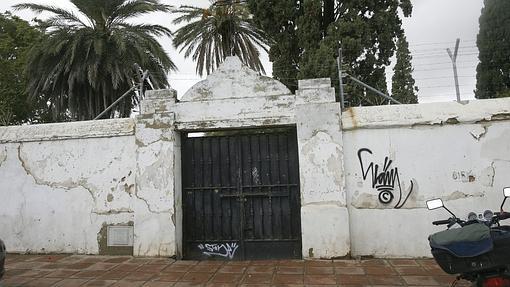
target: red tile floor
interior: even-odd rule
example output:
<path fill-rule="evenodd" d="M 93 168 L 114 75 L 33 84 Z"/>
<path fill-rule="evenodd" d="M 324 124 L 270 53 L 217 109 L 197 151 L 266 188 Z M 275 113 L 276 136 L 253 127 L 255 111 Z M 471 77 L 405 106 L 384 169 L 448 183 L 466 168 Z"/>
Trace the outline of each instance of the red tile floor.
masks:
<path fill-rule="evenodd" d="M 218 261 L 179 261 L 161 258 L 146 258 L 115 256 L 51 255 L 26 255 L 8 254 L 5 277 L 0 281 L 1 287 L 20 286 L 35 286 L 39 287 L 52 286 L 123 286 L 127 287 L 136 286 L 251 286 L 416 286 L 449 286 L 455 277 L 445 274 L 431 259 L 400 259 L 384 260 L 380 259 L 362 260 L 305 260 L 243 261 L 222 262 Z M 456 286 L 470 286 L 464 283 Z"/>

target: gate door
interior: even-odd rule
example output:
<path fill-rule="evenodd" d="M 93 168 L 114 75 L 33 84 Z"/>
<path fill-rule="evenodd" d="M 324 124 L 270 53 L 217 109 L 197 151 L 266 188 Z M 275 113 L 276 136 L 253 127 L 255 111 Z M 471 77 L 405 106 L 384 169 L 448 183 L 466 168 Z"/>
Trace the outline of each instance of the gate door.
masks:
<path fill-rule="evenodd" d="M 219 132 L 207 133 L 203 136 L 193 138 L 191 133 L 184 137 L 182 162 L 183 170 L 183 221 L 184 259 L 258 259 L 301 258 L 300 202 L 297 141 L 295 129 L 271 129 L 269 130 L 253 130 L 234 132 Z"/>

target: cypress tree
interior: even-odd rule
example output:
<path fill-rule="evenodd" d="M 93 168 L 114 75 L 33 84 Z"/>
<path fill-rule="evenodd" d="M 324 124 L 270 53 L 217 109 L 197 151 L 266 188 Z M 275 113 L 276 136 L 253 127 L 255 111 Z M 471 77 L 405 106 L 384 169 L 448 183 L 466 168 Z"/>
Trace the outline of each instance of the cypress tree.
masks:
<path fill-rule="evenodd" d="M 404 104 L 411 104 L 418 103 L 418 98 L 415 92 L 419 90 L 415 85 L 415 81 L 412 75 L 413 70 L 412 63 L 412 57 L 409 50 L 409 45 L 404 34 L 397 40 L 396 63 L 393 69 L 394 73 L 392 77 L 392 97 Z"/>
<path fill-rule="evenodd" d="M 479 51 L 479 63 L 477 67 L 477 83 L 475 93 L 475 98 L 482 99 L 504 97 L 510 96 L 510 19 L 509 15 L 510 7 L 510 1 L 506 0 L 485 0 L 479 20 L 479 25 L 480 29 L 477 38 L 477 44 Z"/>
<path fill-rule="evenodd" d="M 344 70 L 352 75 L 386 93 L 385 67 L 390 64 L 390 59 L 396 50 L 395 41 L 402 33 L 400 14 L 410 16 L 412 9 L 411 0 L 387 0 L 383 1 L 359 0 L 247 0 L 254 17 L 253 20 L 273 38 L 274 42 L 270 47 L 269 57 L 273 64 L 273 76 L 295 91 L 298 79 L 322 77 L 330 77 L 338 90 L 338 75 L 336 59 L 340 42 L 343 50 Z M 347 80 L 346 90 L 348 106 L 373 105 L 385 103 L 385 99 L 370 92 L 366 93 L 364 89 Z"/>

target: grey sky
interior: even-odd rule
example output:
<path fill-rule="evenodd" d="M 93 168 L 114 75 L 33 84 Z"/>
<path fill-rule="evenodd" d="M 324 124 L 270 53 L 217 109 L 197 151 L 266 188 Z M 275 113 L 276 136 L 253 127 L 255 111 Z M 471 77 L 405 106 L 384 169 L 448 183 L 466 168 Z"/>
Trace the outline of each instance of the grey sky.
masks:
<path fill-rule="evenodd" d="M 404 18 L 403 23 L 413 56 L 413 65 L 415 69 L 413 75 L 420 90 L 419 95 L 419 102 L 446 101 L 455 100 L 455 90 L 451 63 L 446 51 L 449 46 L 453 50 L 456 38 L 461 38 L 459 53 L 457 61 L 461 99 L 472 99 L 476 81 L 476 68 L 478 52 L 476 45 L 476 36 L 478 32 L 478 18 L 483 4 L 483 0 L 413 0 L 413 13 L 411 18 Z M 183 95 L 193 84 L 201 79 L 195 72 L 195 65 L 190 59 L 186 59 L 175 50 L 171 44 L 171 40 L 163 37 L 160 41 L 180 70 L 169 75 L 170 83 L 178 92 L 179 96 Z M 25 2 L 55 5 L 71 9 L 73 7 L 69 0 L 30 0 L 26 1 L 14 0 L 1 0 L 0 5 L 0 11 L 9 10 L 12 5 Z M 157 13 L 138 19 L 138 21 L 161 24 L 175 30 L 170 22 L 172 17 L 167 14 Z M 184 4 L 205 7 L 210 4 L 209 0 L 163 0 L 162 2 L 176 6 Z M 14 12 L 25 19 L 32 19 L 35 15 L 27 11 Z M 263 60 L 267 74 L 271 75 L 271 66 L 265 54 Z M 388 77 L 391 77 L 391 67 L 388 67 Z M 391 83 L 387 83 L 390 88 Z"/>

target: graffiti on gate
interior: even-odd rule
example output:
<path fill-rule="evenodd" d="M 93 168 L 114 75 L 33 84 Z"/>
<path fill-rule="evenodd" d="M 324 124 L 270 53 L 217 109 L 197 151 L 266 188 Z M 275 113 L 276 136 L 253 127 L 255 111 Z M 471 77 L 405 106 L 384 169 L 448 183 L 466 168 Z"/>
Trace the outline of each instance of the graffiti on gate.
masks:
<path fill-rule="evenodd" d="M 227 243 L 219 244 L 213 243 L 215 244 L 199 244 L 198 247 L 202 252 L 204 255 L 211 256 L 218 256 L 225 257 L 230 259 L 234 259 L 235 253 L 239 246 L 237 243 Z"/>
<path fill-rule="evenodd" d="M 379 201 L 383 204 L 389 204 L 395 199 L 395 193 L 398 193 L 398 200 L 394 207 L 396 209 L 402 208 L 409 198 L 409 197 L 413 191 L 413 180 L 410 181 L 410 188 L 405 198 L 403 199 L 403 193 L 400 181 L 398 169 L 396 166 L 392 167 L 393 160 L 392 162 L 387 155 L 385 158 L 382 167 L 372 161 L 367 165 L 363 163 L 370 162 L 363 157 L 366 154 L 373 154 L 371 150 L 367 148 L 362 148 L 358 150 L 358 157 L 361 168 L 363 180 L 367 180 L 368 177 L 371 176 L 371 186 L 379 192 L 378 197 Z"/>

